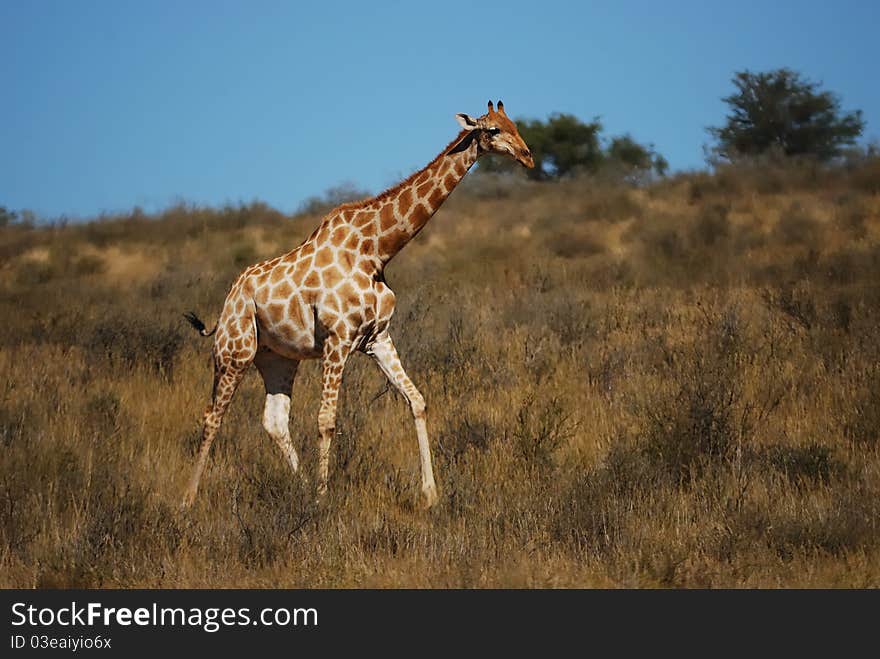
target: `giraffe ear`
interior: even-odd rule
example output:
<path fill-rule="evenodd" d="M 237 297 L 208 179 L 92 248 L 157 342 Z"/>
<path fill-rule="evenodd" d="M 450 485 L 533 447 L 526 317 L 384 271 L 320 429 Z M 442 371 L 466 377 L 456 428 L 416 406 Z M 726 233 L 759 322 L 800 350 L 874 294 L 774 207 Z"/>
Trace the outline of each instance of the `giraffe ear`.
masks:
<path fill-rule="evenodd" d="M 464 129 L 469 130 L 473 130 L 478 128 L 478 124 L 477 120 L 468 115 L 464 113 L 459 113 L 455 115 L 458 122 Z"/>

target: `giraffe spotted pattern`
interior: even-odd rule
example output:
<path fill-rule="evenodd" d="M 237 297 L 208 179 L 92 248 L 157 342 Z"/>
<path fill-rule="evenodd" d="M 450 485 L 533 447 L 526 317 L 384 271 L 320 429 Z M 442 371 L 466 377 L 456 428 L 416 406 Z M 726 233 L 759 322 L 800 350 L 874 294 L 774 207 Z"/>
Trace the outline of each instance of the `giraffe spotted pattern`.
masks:
<path fill-rule="evenodd" d="M 237 387 L 252 362 L 261 374 L 267 392 L 262 423 L 295 473 L 300 463 L 289 433 L 290 392 L 300 360 L 318 358 L 323 362 L 321 406 L 318 415 L 318 495 L 327 491 L 330 441 L 335 431 L 336 404 L 346 361 L 355 350 L 371 355 L 384 374 L 411 406 L 419 445 L 424 503 L 429 507 L 438 499 L 425 420 L 425 400 L 405 372 L 387 330 L 395 309 L 395 295 L 383 280 L 384 267 L 426 224 L 482 153 L 506 153 L 526 166 L 533 166 L 531 155 L 499 101 L 497 113 L 490 102 L 488 113 L 477 119 L 458 114 L 463 130 L 431 163 L 398 185 L 375 198 L 338 207 L 327 214 L 312 235 L 290 253 L 247 267 L 232 285 L 213 333 L 214 386 L 211 404 L 205 414 L 202 441 L 192 477 L 184 495 L 184 506 L 193 503 L 210 448 Z M 190 321 L 207 336 L 200 321 L 193 316 Z"/>

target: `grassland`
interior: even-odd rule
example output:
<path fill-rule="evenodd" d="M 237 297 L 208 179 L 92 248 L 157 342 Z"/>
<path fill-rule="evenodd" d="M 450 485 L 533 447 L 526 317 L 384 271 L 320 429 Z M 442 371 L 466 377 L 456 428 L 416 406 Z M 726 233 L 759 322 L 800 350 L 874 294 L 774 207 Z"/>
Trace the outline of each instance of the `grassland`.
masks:
<path fill-rule="evenodd" d="M 311 213 L 288 217 L 259 204 L 219 209 L 179 206 L 149 217 L 137 212 L 59 228 L 3 227 L 0 234 L 0 587 L 877 587 L 880 579 L 880 163 L 870 161 L 849 169 L 767 165 L 679 176 L 639 188 L 591 178 L 539 185 L 471 175 L 419 237 L 388 267 L 388 280 L 399 296 L 392 332 L 408 371 L 426 397 L 441 501 L 433 511 L 419 510 L 417 445 L 408 410 L 367 357 L 355 356 L 347 369 L 331 458 L 331 492 L 324 505 L 315 505 L 312 488 L 293 477 L 259 423 L 263 393 L 256 373 L 247 378 L 228 413 L 193 510 L 181 514 L 177 505 L 199 441 L 199 421 L 211 389 L 210 345 L 185 326 L 180 313 L 194 308 L 212 324 L 230 283 L 244 266 L 295 247 L 320 219 Z M 318 364 L 307 362 L 295 382 L 291 432 L 312 474 L 319 389 Z"/>

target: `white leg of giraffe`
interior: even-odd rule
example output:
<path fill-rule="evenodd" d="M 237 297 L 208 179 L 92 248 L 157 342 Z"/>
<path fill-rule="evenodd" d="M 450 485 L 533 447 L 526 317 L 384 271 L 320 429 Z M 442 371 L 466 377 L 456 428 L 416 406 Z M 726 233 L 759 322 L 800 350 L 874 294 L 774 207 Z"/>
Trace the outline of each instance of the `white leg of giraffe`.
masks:
<path fill-rule="evenodd" d="M 409 404 L 414 418 L 419 447 L 422 483 L 422 491 L 426 507 L 430 507 L 436 503 L 438 496 L 432 468 L 432 459 L 426 425 L 426 406 L 424 398 L 404 371 L 397 352 L 389 335 L 386 330 L 380 334 L 368 350 L 368 354 L 373 356 L 382 371 L 399 392 L 405 397 Z"/>
<path fill-rule="evenodd" d="M 335 432 L 335 423 L 338 394 L 346 361 L 350 353 L 350 345 L 346 345 L 330 337 L 325 342 L 323 356 L 322 397 L 318 418 L 318 428 L 319 432 L 318 447 L 317 492 L 319 497 L 326 495 L 329 473 L 329 455 L 331 440 Z"/>
<path fill-rule="evenodd" d="M 266 398 L 262 421 L 265 429 L 278 446 L 294 473 L 298 471 L 299 459 L 291 439 L 289 428 L 289 420 L 292 386 L 299 362 L 282 357 L 274 353 L 260 351 L 254 361 L 263 379 L 266 392 Z"/>

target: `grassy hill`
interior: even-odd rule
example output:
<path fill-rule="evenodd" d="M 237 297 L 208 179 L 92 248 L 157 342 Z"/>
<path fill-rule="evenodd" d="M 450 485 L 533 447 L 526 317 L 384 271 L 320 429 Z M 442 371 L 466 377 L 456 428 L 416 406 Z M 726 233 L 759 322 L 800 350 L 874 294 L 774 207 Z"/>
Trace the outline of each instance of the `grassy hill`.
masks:
<path fill-rule="evenodd" d="M 247 377 L 226 417 L 193 511 L 180 513 L 177 507 L 199 440 L 199 424 L 211 387 L 210 344 L 185 325 L 180 313 L 194 308 L 212 325 L 231 282 L 245 265 L 295 248 L 319 222 L 319 215 L 285 216 L 261 204 L 212 210 L 181 205 L 149 218 L 140 213 L 54 228 L 0 227 L 0 587 L 185 587 L 880 586 L 880 163 L 871 161 L 849 169 L 769 165 L 678 176 L 641 189 L 593 179 L 537 184 L 471 174 L 418 238 L 391 263 L 386 276 L 399 299 L 391 331 L 409 373 L 426 397 L 441 502 L 430 513 L 418 510 L 418 450 L 409 412 L 368 358 L 355 355 L 346 372 L 331 459 L 330 496 L 325 506 L 314 505 L 312 487 L 294 478 L 260 423 L 263 393 L 257 375 Z M 319 392 L 318 363 L 305 362 L 294 387 L 291 431 L 312 482 Z"/>

